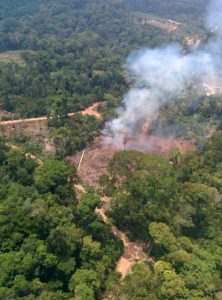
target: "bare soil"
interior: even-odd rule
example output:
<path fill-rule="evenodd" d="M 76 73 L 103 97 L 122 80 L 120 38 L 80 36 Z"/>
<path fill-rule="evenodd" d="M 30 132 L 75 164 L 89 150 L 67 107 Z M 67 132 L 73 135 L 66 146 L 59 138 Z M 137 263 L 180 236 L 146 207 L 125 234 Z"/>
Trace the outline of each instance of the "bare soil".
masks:
<path fill-rule="evenodd" d="M 96 118 L 101 118 L 101 113 L 97 111 L 97 108 L 105 103 L 103 102 L 98 102 L 96 103 L 95 103 L 89 107 L 82 111 L 82 115 L 90 115 L 95 117 Z"/>
<path fill-rule="evenodd" d="M 154 26 L 162 29 L 168 32 L 176 31 L 181 24 L 182 23 L 177 22 L 172 20 L 160 21 L 156 19 L 144 19 L 141 21 L 141 25 L 146 25 L 146 24 Z"/>
<path fill-rule="evenodd" d="M 101 135 L 95 139 L 92 145 L 88 146 L 85 150 L 85 153 L 82 161 L 81 166 L 78 171 L 80 177 L 85 185 L 97 187 L 99 186 L 99 177 L 107 172 L 109 161 L 113 158 L 114 154 L 124 149 L 116 145 L 111 139 L 108 144 L 104 142 L 107 138 Z M 191 141 L 179 139 L 167 138 L 163 138 L 155 136 L 150 136 L 146 134 L 139 134 L 134 137 L 134 139 L 128 140 L 125 146 L 125 150 L 137 150 L 145 153 L 149 153 L 156 154 L 167 157 L 173 149 L 177 149 L 183 154 L 187 153 L 190 150 L 194 150 L 195 148 Z M 67 161 L 73 164 L 77 167 L 78 166 L 83 152 L 82 151 L 66 158 Z"/>
<path fill-rule="evenodd" d="M 117 263 L 116 267 L 116 271 L 120 273 L 123 279 L 126 276 L 131 273 L 132 269 L 132 268 L 136 263 L 144 261 L 148 261 L 152 263 L 154 263 L 153 259 L 148 256 L 149 255 L 145 253 L 146 246 L 145 244 L 138 241 L 136 242 L 130 242 L 130 241 L 125 233 L 121 231 L 116 227 L 112 225 L 112 233 L 123 242 L 124 248 L 124 252 L 123 254 Z M 96 209 L 96 213 L 101 217 L 106 224 L 108 224 L 109 220 L 107 216 L 106 217 L 107 203 L 111 200 L 107 197 L 103 197 L 102 199 L 104 204 L 103 208 L 98 208 Z"/>
<path fill-rule="evenodd" d="M 112 233 L 123 242 L 124 248 L 124 252 L 122 256 L 119 260 L 116 265 L 116 271 L 120 273 L 122 277 L 123 278 L 129 274 L 132 270 L 132 268 L 136 263 L 144 261 L 149 261 L 150 263 L 154 263 L 153 259 L 148 256 L 145 252 L 146 245 L 144 243 L 138 242 L 130 242 L 128 238 L 125 233 L 121 232 L 117 227 L 113 226 L 112 227 Z M 111 223 L 106 215 L 106 210 L 110 209 L 110 198 L 105 196 L 101 198 L 101 199 L 103 203 L 103 207 L 101 208 L 96 208 L 95 211 L 97 215 L 101 217 L 106 224 L 107 224 Z M 86 192 L 85 188 L 80 184 L 77 184 L 74 186 L 77 193 L 78 199 L 82 198 L 81 197 L 81 194 Z"/>
<path fill-rule="evenodd" d="M 85 154 L 83 158 L 81 166 L 78 171 L 78 173 L 82 180 L 85 185 L 89 185 L 95 187 L 99 185 L 99 177 L 103 174 L 107 172 L 108 164 L 110 160 L 111 160 L 115 153 L 119 151 L 115 146 L 103 144 L 103 136 L 101 135 L 95 139 L 92 145 L 88 146 L 85 150 Z M 82 155 L 82 151 L 66 158 L 68 162 L 73 164 L 77 167 L 79 164 Z"/>
<path fill-rule="evenodd" d="M 142 152 L 156 154 L 167 157 L 171 152 L 173 149 L 177 149 L 183 154 L 187 153 L 190 150 L 194 150 L 194 146 L 192 142 L 187 140 L 182 139 L 168 138 L 150 135 L 147 135 L 142 133 L 137 135 L 132 139 L 128 141 L 125 147 L 125 149 L 130 149 L 137 150 Z"/>
<path fill-rule="evenodd" d="M 113 225 L 112 230 L 113 234 L 123 241 L 124 247 L 124 252 L 122 256 L 118 262 L 116 267 L 116 271 L 122 274 L 122 279 L 132 271 L 132 267 L 137 263 L 145 261 L 150 261 L 148 262 L 154 263 L 154 262 L 144 251 L 146 247 L 146 245 L 138 241 L 139 242 L 130 242 L 126 234 L 120 231 L 115 227 Z"/>
<path fill-rule="evenodd" d="M 80 168 L 78 170 L 78 174 L 81 178 L 84 185 L 90 185 L 94 187 L 99 187 L 99 177 L 106 172 L 108 175 L 108 164 L 110 160 L 118 151 L 123 150 L 116 146 L 111 139 L 109 143 L 105 143 L 106 139 L 103 135 L 101 135 L 95 139 L 93 144 L 84 149 L 84 154 Z M 178 148 L 183 154 L 194 147 L 192 143 L 184 140 L 160 138 L 161 137 L 150 136 L 142 132 L 141 134 L 135 135 L 133 139 L 128 140 L 125 146 L 125 149 L 133 149 L 142 151 L 146 153 L 157 153 L 161 155 L 167 156 L 174 148 Z M 112 233 L 123 242 L 124 248 L 124 253 L 117 263 L 116 268 L 117 272 L 121 273 L 122 279 L 132 271 L 132 267 L 138 262 L 147 261 L 153 264 L 154 262 L 152 258 L 146 253 L 146 245 L 140 242 L 131 242 L 125 233 L 121 231 L 116 227 L 112 226 Z M 103 208 L 96 208 L 96 212 L 103 220 L 107 224 L 110 222 L 105 212 L 110 209 L 110 197 L 102 197 L 103 204 Z M 67 161 L 78 166 L 83 154 L 83 151 L 82 151 L 72 156 L 66 158 Z M 78 193 L 82 193 L 86 190 L 80 185 L 76 186 Z"/>

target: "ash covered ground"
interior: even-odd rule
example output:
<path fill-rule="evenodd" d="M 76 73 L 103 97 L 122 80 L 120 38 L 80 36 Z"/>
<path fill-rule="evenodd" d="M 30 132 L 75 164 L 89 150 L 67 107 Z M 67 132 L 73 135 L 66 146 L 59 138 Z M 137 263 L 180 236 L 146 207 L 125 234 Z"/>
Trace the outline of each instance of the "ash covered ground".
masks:
<path fill-rule="evenodd" d="M 125 145 L 117 145 L 114 140 L 110 137 L 105 136 L 101 135 L 94 140 L 93 144 L 87 147 L 84 154 L 81 165 L 78 171 L 78 173 L 82 180 L 85 185 L 95 186 L 99 186 L 99 178 L 102 174 L 107 173 L 107 170 L 109 162 L 116 153 L 123 150 L 135 150 L 140 151 L 146 153 L 150 153 L 159 155 L 164 156 L 169 156 L 169 155 L 173 149 L 177 149 L 183 154 L 195 148 L 191 141 L 180 139 L 168 138 L 164 138 L 156 136 L 148 135 L 142 132 L 135 135 L 134 138 L 130 138 L 126 141 Z M 74 164 L 77 168 L 83 153 L 82 151 L 66 158 L 68 162 Z"/>

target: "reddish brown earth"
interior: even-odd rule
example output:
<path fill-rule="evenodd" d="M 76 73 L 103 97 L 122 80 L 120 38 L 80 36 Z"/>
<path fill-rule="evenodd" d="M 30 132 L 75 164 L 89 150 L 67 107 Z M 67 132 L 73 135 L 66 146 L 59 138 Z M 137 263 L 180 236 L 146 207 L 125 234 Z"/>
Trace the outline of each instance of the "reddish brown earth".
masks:
<path fill-rule="evenodd" d="M 147 153 L 151 153 L 156 154 L 163 156 L 168 156 L 173 149 L 177 149 L 183 154 L 187 153 L 189 150 L 193 150 L 194 146 L 191 142 L 187 140 L 171 138 L 167 138 L 149 135 L 139 134 L 137 135 L 136 135 L 134 139 L 132 139 L 128 140 L 125 146 L 125 149 L 132 149 Z"/>
<path fill-rule="evenodd" d="M 111 138 L 107 143 L 105 143 L 106 139 L 103 135 L 101 135 L 95 139 L 92 145 L 88 146 L 85 150 L 85 153 L 80 167 L 78 171 L 80 177 L 81 177 L 84 184 L 94 186 L 98 186 L 99 181 L 99 177 L 103 174 L 107 172 L 108 163 L 112 158 L 117 151 L 123 150 L 123 145 L 121 149 L 121 147 L 117 147 Z M 151 136 L 144 134 L 137 134 L 134 139 L 129 139 L 125 146 L 125 150 L 137 150 L 142 152 L 147 153 L 157 154 L 163 156 L 168 156 L 173 149 L 178 149 L 183 155 L 190 150 L 194 150 L 194 146 L 191 141 L 177 139 L 163 138 L 155 136 Z M 78 167 L 83 152 L 81 151 L 72 156 L 67 157 L 66 160 L 71 163 Z"/>
<path fill-rule="evenodd" d="M 105 103 L 103 102 L 99 102 L 92 104 L 92 105 L 81 112 L 82 115 L 90 115 L 96 117 L 94 118 L 99 118 L 101 117 L 101 113 L 97 111 L 97 108 Z"/>
<path fill-rule="evenodd" d="M 112 226 L 112 233 L 123 242 L 124 247 L 124 251 L 123 254 L 117 263 L 116 267 L 116 271 L 122 274 L 122 279 L 132 271 L 132 268 L 136 263 L 144 261 L 148 261 L 152 263 L 154 263 L 154 262 L 144 251 L 146 247 L 146 245 L 138 241 L 139 242 L 132 242 L 128 239 L 127 235 L 114 226 Z M 97 208 L 96 211 L 97 214 L 102 217 L 102 218 L 105 223 L 109 223 L 109 219 L 107 217 L 105 213 L 105 209 L 102 208 L 100 209 Z"/>
<path fill-rule="evenodd" d="M 122 277 L 123 278 L 129 274 L 132 270 L 132 268 L 135 264 L 140 262 L 147 261 L 153 264 L 154 262 L 152 258 L 148 256 L 149 255 L 145 252 L 146 246 L 144 243 L 138 241 L 136 242 L 131 242 L 128 238 L 126 234 L 118 229 L 117 227 L 113 226 L 112 227 L 112 233 L 123 242 L 124 250 L 123 254 L 117 263 L 116 267 L 116 271 L 120 273 Z M 103 208 L 98 208 L 96 209 L 96 213 L 101 217 L 106 224 L 108 224 L 109 220 L 107 216 L 106 215 L 106 210 L 110 208 L 110 198 L 106 197 L 102 197 L 101 199 L 103 202 Z"/>
<path fill-rule="evenodd" d="M 121 232 L 117 227 L 113 226 L 110 228 L 112 229 L 112 233 L 123 242 L 124 250 L 123 254 L 119 260 L 116 265 L 116 271 L 120 273 L 123 279 L 126 275 L 127 275 L 132 271 L 132 267 L 138 262 L 147 261 L 153 264 L 154 263 L 153 259 L 148 256 L 145 251 L 146 247 L 147 246 L 143 243 L 139 242 L 131 242 L 128 238 L 125 233 Z M 95 211 L 97 215 L 101 217 L 106 224 L 110 224 L 110 221 L 106 214 L 106 211 L 110 209 L 110 198 L 105 196 L 100 198 L 101 199 L 103 203 L 103 207 L 101 208 L 96 208 Z M 81 199 L 81 194 L 85 193 L 86 191 L 84 187 L 80 184 L 77 184 L 74 186 L 79 200 Z"/>
<path fill-rule="evenodd" d="M 119 151 L 122 150 L 115 146 L 112 140 L 105 144 L 104 141 L 107 139 L 102 135 L 95 139 L 94 143 L 86 148 L 85 150 L 67 158 L 67 161 L 74 164 L 78 167 L 78 175 L 81 177 L 83 184 L 99 187 L 99 178 L 102 174 L 107 173 L 108 164 L 110 159 L 112 159 L 113 155 Z M 144 152 L 155 153 L 166 156 L 175 148 L 177 148 L 183 153 L 194 148 L 191 142 L 183 140 L 161 138 L 147 135 L 147 134 L 143 133 L 136 135 L 134 139 L 128 140 L 125 146 L 125 149 L 133 149 L 140 150 Z M 155 261 L 146 253 L 146 245 L 138 241 L 136 242 L 131 242 L 125 233 L 121 231 L 116 227 L 112 225 L 112 233 L 122 241 L 124 246 L 124 250 L 123 254 L 116 265 L 116 271 L 120 273 L 123 278 L 130 274 L 134 265 L 140 262 L 147 261 L 154 265 Z M 110 197 L 102 197 L 103 204 L 103 208 L 96 208 L 96 212 L 103 220 L 107 224 L 110 222 L 105 212 L 110 209 Z M 78 194 L 84 193 L 85 189 L 81 185 L 77 185 L 76 187 Z M 82 162 L 80 166 L 78 165 L 82 157 Z"/>
<path fill-rule="evenodd" d="M 115 146 L 103 144 L 103 136 L 99 136 L 94 140 L 93 144 L 87 147 L 85 151 L 85 154 L 83 158 L 82 163 L 78 171 L 78 173 L 82 180 L 85 185 L 98 186 L 99 177 L 103 174 L 107 172 L 108 163 L 114 155 L 119 150 Z M 66 158 L 67 161 L 73 164 L 77 167 L 79 164 L 82 155 L 82 151 Z"/>
<path fill-rule="evenodd" d="M 116 146 L 113 140 L 101 135 L 94 140 L 93 144 L 82 151 L 72 156 L 67 157 L 67 161 L 78 166 L 78 174 L 81 178 L 84 185 L 89 185 L 99 188 L 99 178 L 102 174 L 107 173 L 108 164 L 116 152 L 125 149 L 132 149 L 141 151 L 147 153 L 154 153 L 166 156 L 168 156 L 173 149 L 178 148 L 180 152 L 184 153 L 194 148 L 191 142 L 183 140 L 162 138 L 148 135 L 146 132 L 149 126 L 144 126 L 142 133 L 135 135 L 133 139 L 128 138 L 124 146 L 120 147 Z M 117 263 L 116 267 L 116 271 L 120 273 L 123 278 L 129 274 L 130 274 L 134 265 L 139 262 L 147 261 L 153 264 L 155 263 L 152 258 L 148 256 L 146 249 L 148 246 L 140 242 L 131 242 L 125 233 L 121 231 L 116 227 L 112 225 L 112 233 L 122 241 L 124 246 L 124 251 L 122 256 Z M 103 204 L 103 208 L 96 208 L 96 212 L 103 220 L 107 225 L 110 221 L 105 212 L 110 209 L 110 197 L 102 197 Z M 77 185 L 77 190 L 80 194 L 84 192 L 84 188 L 80 185 Z"/>

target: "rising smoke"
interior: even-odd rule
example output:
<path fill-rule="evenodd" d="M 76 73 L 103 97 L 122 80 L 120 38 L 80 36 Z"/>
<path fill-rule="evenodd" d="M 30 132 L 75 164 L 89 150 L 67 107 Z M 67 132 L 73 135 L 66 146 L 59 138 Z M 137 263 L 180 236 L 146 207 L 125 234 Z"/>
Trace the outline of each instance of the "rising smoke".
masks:
<path fill-rule="evenodd" d="M 178 92 L 184 89 L 191 83 L 195 83 L 201 87 L 206 81 L 215 82 L 221 76 L 222 64 L 222 0 L 212 0 L 208 6 L 208 16 L 205 24 L 207 29 L 214 33 L 214 36 L 204 45 L 199 48 L 193 48 L 186 54 L 180 44 L 171 44 L 153 49 L 143 49 L 131 54 L 127 60 L 127 66 L 129 74 L 134 79 L 134 85 L 125 96 L 123 100 L 123 107 L 117 111 L 118 117 L 110 122 L 107 127 L 109 133 L 113 138 L 116 144 L 120 146 L 124 144 L 125 136 L 133 136 L 138 129 L 140 124 L 151 121 L 157 115 L 160 108 L 174 99 L 178 99 Z M 200 93 L 204 91 L 201 88 Z"/>

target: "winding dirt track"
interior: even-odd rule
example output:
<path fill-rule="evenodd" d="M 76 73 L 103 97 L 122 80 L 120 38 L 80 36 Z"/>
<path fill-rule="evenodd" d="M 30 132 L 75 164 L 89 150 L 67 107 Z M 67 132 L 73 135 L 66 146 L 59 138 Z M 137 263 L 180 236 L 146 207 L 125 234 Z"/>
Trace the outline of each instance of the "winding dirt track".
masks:
<path fill-rule="evenodd" d="M 125 233 L 121 232 L 117 227 L 113 226 L 111 228 L 114 235 L 123 242 L 124 250 L 124 252 L 122 256 L 119 260 L 116 265 L 116 271 L 120 273 L 122 277 L 123 278 L 127 276 L 132 271 L 132 267 L 137 263 L 144 261 L 148 261 L 152 264 L 155 264 L 154 263 L 153 259 L 148 256 L 144 251 L 146 247 L 146 245 L 140 242 L 130 242 L 130 241 Z M 105 197 L 101 197 L 101 199 L 103 203 L 103 207 L 101 208 L 96 208 L 95 211 L 97 215 L 101 217 L 106 224 L 110 224 L 110 221 L 106 214 L 106 210 L 110 210 L 110 200 L 112 200 L 108 197 L 104 196 Z M 80 184 L 77 184 L 74 186 L 77 193 L 77 196 L 80 201 L 81 198 L 81 194 L 86 192 L 85 188 Z"/>
<path fill-rule="evenodd" d="M 147 261 L 153 264 L 154 262 L 144 251 L 146 247 L 146 245 L 140 242 L 130 242 L 130 241 L 125 233 L 121 231 L 116 227 L 112 225 L 112 233 L 123 242 L 124 248 L 124 252 L 122 256 L 117 263 L 116 267 L 116 271 L 120 273 L 121 273 L 122 277 L 123 278 L 127 276 L 132 271 L 132 267 L 137 263 L 145 261 Z M 107 224 L 109 223 L 109 220 L 105 213 L 105 209 L 103 208 L 97 208 L 96 211 L 97 214 L 102 217 L 103 221 Z"/>

